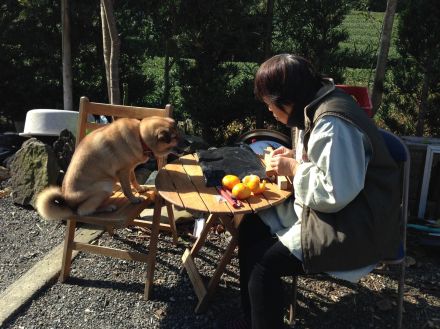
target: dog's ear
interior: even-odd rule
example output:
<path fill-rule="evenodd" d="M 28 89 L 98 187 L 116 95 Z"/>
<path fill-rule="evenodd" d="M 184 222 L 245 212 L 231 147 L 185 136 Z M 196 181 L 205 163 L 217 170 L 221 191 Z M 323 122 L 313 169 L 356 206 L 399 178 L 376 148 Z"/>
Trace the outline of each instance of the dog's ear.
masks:
<path fill-rule="evenodd" d="M 177 138 L 177 134 L 174 132 L 168 129 L 163 129 L 158 132 L 157 139 L 160 143 L 161 142 L 168 144 L 171 143 L 172 140 Z"/>

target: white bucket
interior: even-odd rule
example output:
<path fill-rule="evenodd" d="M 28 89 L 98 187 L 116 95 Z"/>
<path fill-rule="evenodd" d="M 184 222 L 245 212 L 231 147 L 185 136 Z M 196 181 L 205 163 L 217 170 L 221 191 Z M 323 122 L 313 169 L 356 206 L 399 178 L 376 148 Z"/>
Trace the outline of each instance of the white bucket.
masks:
<path fill-rule="evenodd" d="M 72 111 L 53 109 L 35 109 L 27 111 L 27 113 L 23 132 L 18 135 L 27 137 L 32 136 L 58 136 L 62 130 L 67 129 L 76 136 L 77 122 L 79 113 L 76 111 Z"/>

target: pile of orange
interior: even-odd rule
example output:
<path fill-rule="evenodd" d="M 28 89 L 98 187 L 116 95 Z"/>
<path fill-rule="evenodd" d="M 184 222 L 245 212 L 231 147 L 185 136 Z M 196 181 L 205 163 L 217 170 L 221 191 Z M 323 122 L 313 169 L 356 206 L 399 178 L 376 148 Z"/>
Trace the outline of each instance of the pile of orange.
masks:
<path fill-rule="evenodd" d="M 223 186 L 230 190 L 232 194 L 235 198 L 240 200 L 245 199 L 249 197 L 253 194 L 255 195 L 263 193 L 265 190 L 266 180 L 261 181 L 258 175 L 248 175 L 243 178 L 241 182 L 238 176 L 232 175 L 225 175 L 222 180 Z"/>

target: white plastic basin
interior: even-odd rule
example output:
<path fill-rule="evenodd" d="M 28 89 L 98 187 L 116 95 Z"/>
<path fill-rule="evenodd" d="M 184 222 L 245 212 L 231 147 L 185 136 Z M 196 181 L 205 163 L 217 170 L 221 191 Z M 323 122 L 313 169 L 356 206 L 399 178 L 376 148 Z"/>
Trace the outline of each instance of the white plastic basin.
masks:
<path fill-rule="evenodd" d="M 71 111 L 55 109 L 35 109 L 27 111 L 24 127 L 24 131 L 18 135 L 25 136 L 58 136 L 62 130 L 67 129 L 76 136 L 77 122 L 79 113 L 76 111 Z"/>

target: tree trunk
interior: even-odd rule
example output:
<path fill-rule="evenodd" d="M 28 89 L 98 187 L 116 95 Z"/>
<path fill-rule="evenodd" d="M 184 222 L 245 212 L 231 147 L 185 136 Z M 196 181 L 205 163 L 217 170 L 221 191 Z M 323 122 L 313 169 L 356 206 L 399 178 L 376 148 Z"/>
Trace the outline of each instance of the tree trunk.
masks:
<path fill-rule="evenodd" d="M 163 100 L 163 105 L 165 105 L 169 103 L 170 88 L 170 71 L 171 69 L 169 51 L 169 42 L 168 38 L 165 42 L 165 53 L 164 74 L 164 88 L 163 97 L 162 102 Z"/>
<path fill-rule="evenodd" d="M 103 32 L 104 30 L 104 23 L 105 23 L 108 34 L 110 41 L 110 52 L 108 60 L 109 60 L 108 65 L 106 72 L 108 75 L 107 81 L 109 82 L 108 88 L 110 92 L 109 99 L 111 104 L 120 104 L 119 72 L 120 41 L 119 38 L 115 20 L 112 0 L 101 0 L 101 12 L 104 11 L 104 15 L 101 14 L 101 18 L 103 15 L 105 19 L 103 22 Z M 103 33 L 103 39 L 105 43 L 105 36 Z"/>
<path fill-rule="evenodd" d="M 272 54 L 272 42 L 273 20 L 273 16 L 274 4 L 275 0 L 266 0 L 266 8 L 265 19 L 264 26 L 265 24 L 263 39 L 263 61 L 268 59 Z M 263 128 L 264 124 L 264 115 L 262 106 L 256 109 L 256 128 L 259 129 Z"/>
<path fill-rule="evenodd" d="M 271 48 L 272 42 L 273 20 L 273 16 L 274 4 L 275 0 L 267 0 L 266 7 L 265 22 L 265 26 L 263 40 L 263 56 L 264 56 L 263 60 L 265 60 L 269 58 L 272 54 L 272 46 Z"/>
<path fill-rule="evenodd" d="M 424 126 L 425 116 L 427 109 L 427 102 L 429 91 L 429 74 L 425 71 L 424 75 L 422 87 L 421 91 L 419 107 L 418 112 L 418 118 L 416 128 L 416 136 L 423 136 L 424 130 Z"/>
<path fill-rule="evenodd" d="M 383 94 L 383 89 L 385 76 L 386 66 L 391 40 L 392 34 L 393 22 L 397 4 L 397 0 L 388 0 L 387 3 L 382 30 L 380 45 L 377 61 L 374 82 L 371 96 L 373 108 L 373 116 L 375 115 L 381 103 Z"/>
<path fill-rule="evenodd" d="M 73 108 L 72 74 L 71 53 L 70 26 L 70 11 L 69 0 L 62 0 L 61 3 L 62 27 L 62 64 L 63 86 L 63 104 L 64 110 L 72 110 Z"/>
<path fill-rule="evenodd" d="M 103 49 L 104 64 L 106 79 L 107 92 L 109 103 L 111 98 L 110 81 L 110 59 L 111 45 L 108 27 L 105 13 L 104 4 L 101 0 L 100 7 L 101 19 L 102 27 Z"/>

